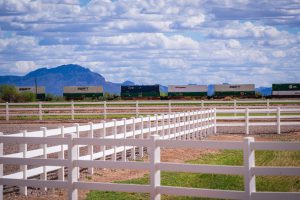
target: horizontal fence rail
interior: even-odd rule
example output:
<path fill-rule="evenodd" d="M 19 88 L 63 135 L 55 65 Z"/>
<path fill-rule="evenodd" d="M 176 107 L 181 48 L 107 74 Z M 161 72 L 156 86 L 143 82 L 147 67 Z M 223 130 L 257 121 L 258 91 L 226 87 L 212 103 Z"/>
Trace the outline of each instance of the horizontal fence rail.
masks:
<path fill-rule="evenodd" d="M 29 186 L 43 189 L 50 188 L 64 188 L 68 191 L 69 199 L 78 199 L 78 189 L 100 190 L 107 191 L 150 193 L 151 200 L 160 200 L 162 194 L 173 195 L 214 198 L 237 199 L 275 199 L 300 199 L 300 192 L 256 192 L 256 175 L 300 176 L 300 167 L 265 167 L 255 166 L 255 150 L 261 150 L 300 151 L 300 142 L 257 142 L 251 137 L 244 138 L 244 141 L 237 142 L 225 141 L 212 141 L 186 140 L 179 136 L 169 140 L 164 139 L 162 135 L 155 132 L 147 138 L 126 139 L 122 138 L 81 138 L 75 133 L 66 134 L 58 145 L 66 145 L 68 157 L 55 159 L 39 158 L 14 158 L 1 155 L 1 165 L 14 163 L 21 165 L 23 171 L 20 177 L 14 178 L 6 176 L 0 177 L 0 182 L 1 186 L 6 185 L 20 186 L 22 192 L 26 192 Z M 203 148 L 226 149 L 239 149 L 243 151 L 243 165 L 239 166 L 207 165 L 199 164 L 187 164 L 163 162 L 160 161 L 161 148 Z M 164 186 L 161 185 L 161 171 L 169 171 L 199 173 L 228 174 L 240 175 L 244 177 L 244 191 L 226 190 Z M 125 184 L 111 183 L 85 182 L 79 180 L 80 168 L 95 168 L 93 167 L 106 168 L 116 168 L 141 169 L 149 171 L 150 181 L 150 185 Z M 86 145 L 94 145 L 99 144 L 109 146 L 114 146 L 127 145 L 139 147 L 146 147 L 149 154 L 149 161 L 145 162 L 129 161 L 125 159 L 120 161 L 114 160 L 109 161 L 105 160 L 95 160 L 91 157 L 88 159 L 83 159 L 79 154 L 78 147 Z M 29 179 L 29 174 L 26 165 L 41 165 L 43 160 L 45 162 L 43 167 L 49 167 L 47 165 L 64 167 L 68 168 L 67 180 L 62 177 L 58 180 L 48 180 L 44 170 L 39 180 L 33 179 Z M 40 145 L 52 144 L 54 140 L 50 137 L 40 137 Z M 12 142 L 14 137 L 0 136 L 0 143 Z M 30 138 L 14 136 L 21 139 L 20 144 L 31 142 Z"/>
<path fill-rule="evenodd" d="M 235 109 L 235 115 L 239 113 L 238 109 L 248 108 L 251 109 L 259 109 L 263 108 L 268 109 L 272 109 L 278 106 L 288 108 L 300 108 L 300 100 L 244 100 L 222 101 L 201 100 L 201 101 L 144 101 L 120 101 L 86 102 L 57 102 L 11 103 L 0 103 L 0 117 L 6 120 L 17 119 L 36 119 L 40 120 L 53 118 L 58 119 L 74 119 L 79 117 L 102 118 L 124 116 L 128 115 L 135 116 L 159 113 L 184 112 L 190 110 L 208 109 L 215 107 L 218 109 Z M 300 115 L 298 111 L 298 118 Z"/>

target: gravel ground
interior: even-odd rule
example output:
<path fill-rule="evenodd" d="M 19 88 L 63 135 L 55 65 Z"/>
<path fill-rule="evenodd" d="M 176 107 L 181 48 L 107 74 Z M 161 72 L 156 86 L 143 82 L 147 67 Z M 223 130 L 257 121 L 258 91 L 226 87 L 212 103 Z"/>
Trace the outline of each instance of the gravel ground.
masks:
<path fill-rule="evenodd" d="M 90 176 L 84 169 L 81 179 L 87 181 L 91 181 L 109 182 L 141 177 L 147 172 L 139 170 L 123 170 L 101 169 L 95 169 L 95 176 Z M 37 189 L 31 189 L 29 188 L 27 197 L 18 194 L 18 190 L 17 187 L 5 187 L 5 199 L 55 199 L 68 199 L 65 191 L 61 189 L 51 189 L 46 192 L 43 192 Z M 7 134 L 17 133 L 23 130 L 32 131 L 38 130 L 42 127 L 47 127 L 48 129 L 55 128 L 62 126 L 71 126 L 76 122 L 72 121 L 72 123 L 68 123 L 58 122 L 54 124 L 47 122 L 41 122 L 33 124 L 25 124 L 21 122 L 23 124 L 12 123 L 8 124 L 2 123 L 0 125 L 0 132 Z M 162 150 L 162 160 L 172 162 L 183 162 L 185 161 L 205 153 L 204 150 L 197 150 L 191 149 L 177 150 L 171 149 L 173 150 Z M 244 127 L 218 127 L 217 132 L 222 135 L 216 136 L 212 136 L 211 139 L 230 140 L 239 140 L 244 137 L 245 129 Z M 276 133 L 276 127 L 266 126 L 261 126 L 257 127 L 250 127 L 250 134 L 256 137 L 257 136 L 265 134 L 272 134 Z M 280 129 L 282 130 L 282 136 L 290 137 L 294 138 L 296 135 L 299 141 L 300 139 L 300 126 L 284 126 Z M 18 152 L 18 145 L 4 145 L 4 152 L 9 153 Z M 19 166 L 11 165 L 4 165 L 4 174 L 10 173 L 19 169 Z M 57 177 L 57 174 L 53 173 L 48 173 L 48 179 L 52 179 Z M 80 191 L 80 199 L 84 199 L 85 195 L 88 191 Z M 86 150 L 83 148 L 80 152 L 85 155 Z M 75 121 L 82 125 L 87 122 L 79 123 L 82 121 Z M 29 149 L 36 148 L 36 146 L 29 146 Z M 95 123 L 101 121 L 95 119 Z"/>

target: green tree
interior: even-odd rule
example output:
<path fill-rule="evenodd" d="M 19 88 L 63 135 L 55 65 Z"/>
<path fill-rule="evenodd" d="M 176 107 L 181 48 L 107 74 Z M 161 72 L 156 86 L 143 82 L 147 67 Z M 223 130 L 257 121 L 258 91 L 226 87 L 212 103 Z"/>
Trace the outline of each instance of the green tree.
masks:
<path fill-rule="evenodd" d="M 0 85 L 0 97 L 2 101 L 7 102 L 14 102 L 18 101 L 19 94 L 15 86 L 11 85 Z"/>

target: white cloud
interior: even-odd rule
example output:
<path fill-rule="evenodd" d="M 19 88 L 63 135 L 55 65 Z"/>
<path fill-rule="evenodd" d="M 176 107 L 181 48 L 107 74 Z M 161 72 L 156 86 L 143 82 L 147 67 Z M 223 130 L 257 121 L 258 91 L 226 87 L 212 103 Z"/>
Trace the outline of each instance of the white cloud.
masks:
<path fill-rule="evenodd" d="M 121 82 L 128 79 L 142 83 L 151 83 L 158 82 L 166 84 L 174 83 L 199 83 L 203 84 L 212 83 L 253 81 L 248 73 L 259 74 L 255 80 L 260 84 L 271 83 L 277 80 L 288 80 L 278 74 L 283 73 L 292 81 L 299 81 L 300 71 L 294 64 L 300 62 L 300 35 L 298 27 L 300 23 L 299 2 L 295 1 L 271 1 L 229 0 L 222 1 L 190 0 L 150 0 L 146 1 L 134 0 L 122 1 L 100 0 L 93 0 L 81 7 L 78 0 L 45 0 L 41 1 L 19 0 L 0 0 L 0 72 L 5 73 L 22 74 L 41 66 L 56 66 L 69 63 L 77 63 L 91 68 L 95 71 L 103 74 L 108 80 Z M 268 74 L 275 74 L 271 78 Z"/>
<path fill-rule="evenodd" d="M 36 62 L 30 61 L 18 61 L 16 62 L 14 67 L 10 68 L 10 72 L 13 73 L 22 74 L 27 73 L 31 71 L 36 69 L 37 67 L 35 63 Z"/>

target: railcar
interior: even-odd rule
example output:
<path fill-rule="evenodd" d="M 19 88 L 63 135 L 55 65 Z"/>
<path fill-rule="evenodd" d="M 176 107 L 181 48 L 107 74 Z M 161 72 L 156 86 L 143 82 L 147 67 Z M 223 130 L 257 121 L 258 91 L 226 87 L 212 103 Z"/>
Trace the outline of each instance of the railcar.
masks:
<path fill-rule="evenodd" d="M 207 97 L 208 86 L 206 85 L 169 85 L 168 88 L 168 98 L 171 99 L 191 99 L 195 98 L 196 99 L 200 99 L 206 97 Z"/>
<path fill-rule="evenodd" d="M 291 98 L 300 97 L 300 83 L 284 83 L 282 84 L 272 84 L 272 97 L 277 98 Z"/>
<path fill-rule="evenodd" d="M 39 100 L 45 100 L 46 95 L 45 92 L 45 87 L 39 86 L 41 87 L 29 86 L 23 86 L 21 87 L 16 87 L 18 92 L 22 93 L 25 92 L 29 92 L 35 94 L 36 94 L 36 99 Z"/>
<path fill-rule="evenodd" d="M 103 96 L 103 87 L 101 86 L 65 86 L 63 89 L 63 95 L 66 99 L 70 100 L 71 99 L 79 99 L 90 98 L 95 99 L 99 98 Z"/>
<path fill-rule="evenodd" d="M 161 97 L 165 96 L 160 85 L 135 85 L 131 86 L 121 86 L 121 98 L 124 99 L 161 99 Z"/>
<path fill-rule="evenodd" d="M 255 85 L 253 84 L 222 84 L 218 85 L 214 85 L 214 93 L 213 97 L 216 98 L 222 98 L 228 96 L 246 98 L 254 98 L 255 96 Z"/>

